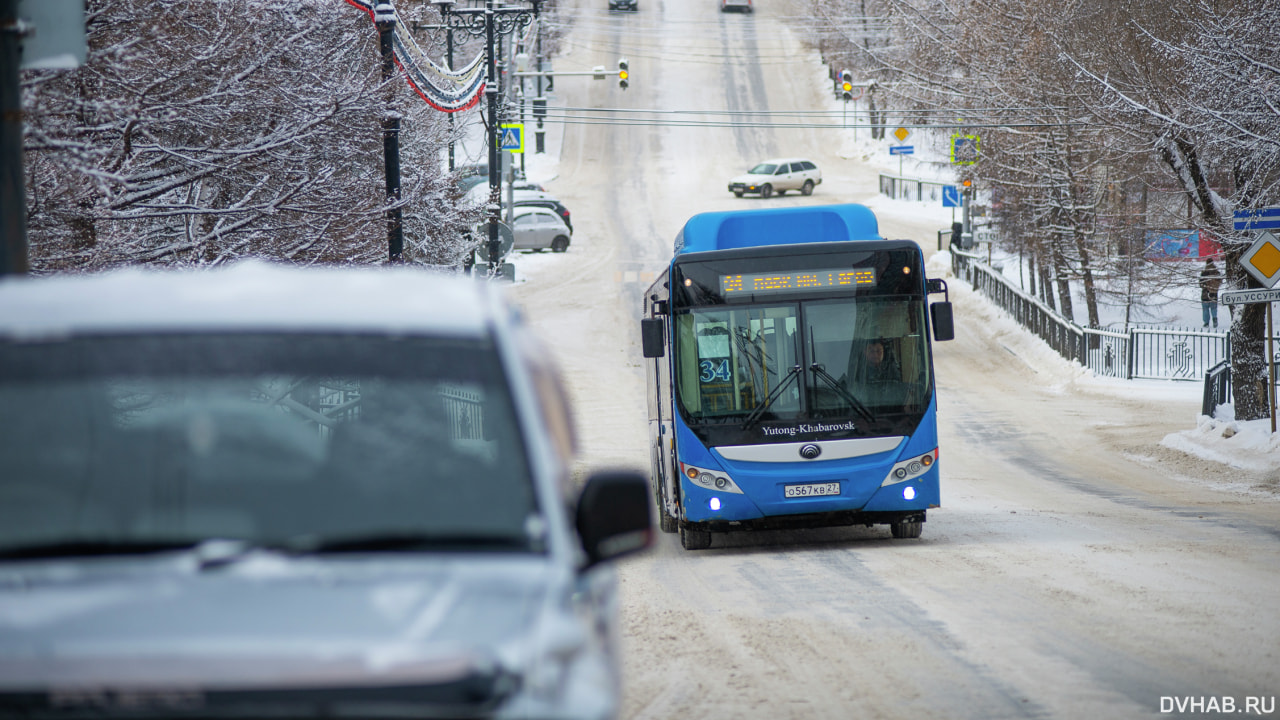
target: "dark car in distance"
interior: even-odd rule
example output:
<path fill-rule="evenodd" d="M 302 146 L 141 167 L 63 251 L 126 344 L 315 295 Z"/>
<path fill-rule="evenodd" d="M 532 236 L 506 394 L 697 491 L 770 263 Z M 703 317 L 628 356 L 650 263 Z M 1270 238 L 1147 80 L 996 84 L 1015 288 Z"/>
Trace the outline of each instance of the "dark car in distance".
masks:
<path fill-rule="evenodd" d="M 527 191 L 515 190 L 513 194 L 513 207 L 517 208 L 524 207 L 540 207 L 552 210 L 559 216 L 571 233 L 573 229 L 570 211 L 556 198 L 545 193 L 534 191 Z"/>

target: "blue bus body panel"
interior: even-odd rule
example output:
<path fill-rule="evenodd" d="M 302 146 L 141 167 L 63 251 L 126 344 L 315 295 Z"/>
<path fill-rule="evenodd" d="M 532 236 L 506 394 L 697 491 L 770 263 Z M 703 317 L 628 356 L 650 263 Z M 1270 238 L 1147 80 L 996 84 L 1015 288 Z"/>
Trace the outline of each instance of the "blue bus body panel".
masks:
<path fill-rule="evenodd" d="M 870 209 L 858 204 L 835 205 L 703 213 L 689 219 L 676 239 L 675 254 L 787 244 L 860 240 L 881 240 L 877 220 Z"/>
<path fill-rule="evenodd" d="M 895 450 L 843 460 L 798 461 L 793 463 L 733 461 L 724 458 L 714 450 L 705 448 L 683 422 L 677 422 L 677 454 L 681 462 L 723 471 L 743 490 L 743 494 L 712 491 L 694 484 L 681 475 L 681 488 L 687 519 L 694 522 L 755 520 L 770 516 L 847 511 L 879 512 L 924 510 L 940 506 L 939 472 L 937 463 L 925 474 L 910 481 L 881 487 L 895 463 L 938 448 L 936 424 L 929 421 L 936 413 L 936 397 L 924 415 L 925 420 Z M 784 485 L 840 481 L 840 495 L 805 498 L 785 498 Z M 904 499 L 903 490 L 909 486 L 915 489 L 915 496 L 910 500 Z M 710 500 L 719 497 L 720 510 L 712 510 Z"/>

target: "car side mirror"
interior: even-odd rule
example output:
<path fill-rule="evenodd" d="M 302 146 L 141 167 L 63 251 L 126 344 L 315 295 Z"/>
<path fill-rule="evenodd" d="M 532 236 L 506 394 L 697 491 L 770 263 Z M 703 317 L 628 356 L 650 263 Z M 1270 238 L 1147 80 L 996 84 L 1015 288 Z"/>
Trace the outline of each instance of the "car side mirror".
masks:
<path fill-rule="evenodd" d="M 946 341 L 954 339 L 954 327 L 952 307 L 950 301 L 941 301 L 930 304 L 930 313 L 934 334 L 934 340 L 939 341 Z"/>
<path fill-rule="evenodd" d="M 664 356 L 665 350 L 663 320 L 659 318 L 647 318 L 641 320 L 641 334 L 643 354 L 644 358 L 659 358 Z"/>
<path fill-rule="evenodd" d="M 578 502 L 576 516 L 577 529 L 590 566 L 640 551 L 650 546 L 653 541 L 650 486 L 647 477 L 639 472 L 623 470 L 594 472 L 588 479 Z"/>

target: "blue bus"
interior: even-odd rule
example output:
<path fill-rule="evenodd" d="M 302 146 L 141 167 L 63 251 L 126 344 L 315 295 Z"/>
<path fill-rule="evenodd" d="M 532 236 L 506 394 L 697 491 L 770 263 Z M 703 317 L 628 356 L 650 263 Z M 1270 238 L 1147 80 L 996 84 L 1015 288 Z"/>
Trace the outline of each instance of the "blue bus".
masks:
<path fill-rule="evenodd" d="M 837 205 L 704 213 L 690 218 L 676 239 L 673 259 L 646 291 L 641 329 L 647 380 L 653 491 L 661 530 L 680 534 L 682 546 L 690 550 L 710 548 L 713 534 L 752 529 L 889 524 L 893 538 L 919 538 L 927 510 L 940 506 L 935 385 L 931 342 L 954 337 L 952 312 L 944 280 L 926 278 L 922 249 L 915 241 L 882 239 L 874 213 L 862 205 Z M 943 293 L 944 299 L 929 304 L 932 293 Z"/>

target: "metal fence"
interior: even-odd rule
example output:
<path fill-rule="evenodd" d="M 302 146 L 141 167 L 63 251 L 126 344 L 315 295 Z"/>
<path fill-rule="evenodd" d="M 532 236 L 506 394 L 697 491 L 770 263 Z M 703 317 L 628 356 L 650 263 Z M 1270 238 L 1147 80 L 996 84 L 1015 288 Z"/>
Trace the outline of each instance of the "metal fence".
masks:
<path fill-rule="evenodd" d="M 1230 394 L 1230 364 L 1224 360 L 1212 367 L 1205 377 L 1204 392 L 1202 404 L 1202 415 L 1213 417 L 1218 406 L 1229 402 Z"/>
<path fill-rule="evenodd" d="M 1227 333 L 1193 329 L 1134 327 L 1121 331 L 1082 327 L 1063 317 L 1040 300 L 1016 287 L 998 270 L 983 262 L 983 256 L 951 245 L 950 249 L 954 274 L 982 293 L 1065 358 L 1076 361 L 1099 375 L 1125 379 L 1142 378 L 1198 381 L 1205 378 L 1210 369 L 1230 360 Z"/>
<path fill-rule="evenodd" d="M 929 181 L 884 174 L 879 174 L 880 193 L 894 199 L 921 201 L 941 201 L 942 195 L 942 188 L 951 183 Z"/>

